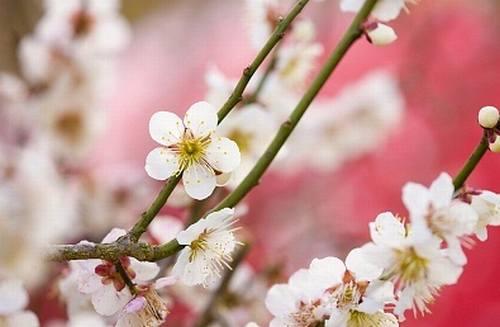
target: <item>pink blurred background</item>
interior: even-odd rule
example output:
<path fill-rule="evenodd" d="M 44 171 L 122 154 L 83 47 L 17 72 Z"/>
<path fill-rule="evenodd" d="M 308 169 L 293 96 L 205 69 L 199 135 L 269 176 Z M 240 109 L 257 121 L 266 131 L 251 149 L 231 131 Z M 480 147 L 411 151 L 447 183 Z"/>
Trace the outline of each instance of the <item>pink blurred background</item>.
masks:
<path fill-rule="evenodd" d="M 367 223 L 379 213 L 388 210 L 406 215 L 400 196 L 401 186 L 409 180 L 429 184 L 441 171 L 456 174 L 482 135 L 476 121 L 477 110 L 484 105 L 500 106 L 500 22 L 497 18 L 500 13 L 499 1 L 422 1 L 393 23 L 400 39 L 394 45 L 377 49 L 364 40 L 354 46 L 322 92 L 322 96 L 333 96 L 344 86 L 376 68 L 383 67 L 397 75 L 406 100 L 406 110 L 401 124 L 377 151 L 350 162 L 330 175 L 306 170 L 289 177 L 269 173 L 248 198 L 249 213 L 241 222 L 251 230 L 254 244 L 249 258 L 256 267 L 282 263 L 288 273 L 305 266 L 315 257 L 334 255 L 343 258 L 351 248 L 369 240 Z M 147 123 L 152 113 L 161 109 L 182 112 L 192 103 L 203 98 L 206 90 L 203 74 L 214 63 L 226 74 L 236 77 L 255 55 L 249 44 L 244 22 L 242 1 L 169 1 L 168 5 L 156 5 L 154 9 L 135 21 L 133 42 L 120 63 L 117 89 L 109 96 L 109 127 L 88 165 L 106 168 L 122 162 L 130 163 L 142 169 L 145 156 L 154 145 L 147 132 Z M 446 288 L 431 309 L 432 315 L 409 320 L 404 326 L 496 326 L 500 316 L 500 289 L 497 285 L 500 269 L 500 228 L 491 228 L 488 242 L 477 242 L 473 249 L 467 251 L 469 262 L 458 285 Z M 311 4 L 304 14 L 314 18 L 326 56 L 335 45 L 352 16 L 339 13 L 336 0 Z M 500 192 L 500 157 L 488 153 L 467 183 L 472 186 Z M 169 324 L 177 326 L 174 319 Z"/>

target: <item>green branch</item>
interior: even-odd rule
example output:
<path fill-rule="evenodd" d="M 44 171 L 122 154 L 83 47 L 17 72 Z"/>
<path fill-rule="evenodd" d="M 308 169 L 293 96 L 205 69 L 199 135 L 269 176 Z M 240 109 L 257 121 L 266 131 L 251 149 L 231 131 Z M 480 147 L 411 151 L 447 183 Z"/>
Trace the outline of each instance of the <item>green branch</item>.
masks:
<path fill-rule="evenodd" d="M 464 184 L 467 179 L 471 174 L 487 151 L 488 149 L 489 143 L 484 133 L 479 143 L 476 147 L 471 155 L 464 165 L 461 170 L 456 176 L 453 181 L 454 186 L 456 191 L 462 188 Z"/>

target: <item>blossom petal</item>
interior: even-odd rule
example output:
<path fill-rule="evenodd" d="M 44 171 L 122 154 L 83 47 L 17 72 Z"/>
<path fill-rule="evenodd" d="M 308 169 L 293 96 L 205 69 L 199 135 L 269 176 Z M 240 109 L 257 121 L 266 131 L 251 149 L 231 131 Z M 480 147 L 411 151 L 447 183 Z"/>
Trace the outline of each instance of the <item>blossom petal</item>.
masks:
<path fill-rule="evenodd" d="M 432 280 L 434 283 L 442 285 L 451 285 L 456 284 L 463 271 L 463 267 L 459 265 L 454 264 L 452 261 L 445 257 L 440 258 L 442 259 L 433 260 L 428 269 L 429 280 Z"/>
<path fill-rule="evenodd" d="M 152 262 L 142 262 L 134 258 L 130 258 L 131 269 L 132 268 L 136 274 L 134 281 L 144 282 L 151 280 L 157 276 L 160 271 L 159 267 L 156 263 Z"/>
<path fill-rule="evenodd" d="M 371 281 L 379 277 L 382 273 L 383 269 L 375 265 L 369 263 L 365 258 L 365 252 L 360 248 L 355 248 L 348 254 L 345 261 L 347 269 L 354 274 L 354 277 L 359 281 Z"/>
<path fill-rule="evenodd" d="M 429 189 L 432 203 L 434 204 L 434 209 L 439 209 L 445 207 L 449 205 L 453 196 L 454 191 L 454 187 L 452 179 L 449 175 L 445 173 L 441 173 L 439 177 L 432 183 Z"/>
<path fill-rule="evenodd" d="M 93 294 L 92 293 L 91 301 L 97 313 L 105 316 L 109 316 L 113 315 L 122 309 L 132 298 L 130 291 L 126 288 L 119 292 L 111 285 L 104 285 Z"/>
<path fill-rule="evenodd" d="M 157 180 L 164 180 L 172 176 L 179 171 L 179 164 L 177 156 L 166 148 L 158 147 L 153 150 L 148 154 L 146 158 L 145 169 L 148 175 L 153 178 Z"/>
<path fill-rule="evenodd" d="M 198 255 L 191 260 L 190 259 L 191 254 L 192 250 L 188 247 L 185 247 L 180 253 L 174 266 L 172 270 L 172 274 L 179 279 L 184 283 L 189 286 L 204 284 L 206 279 L 208 275 L 208 263 L 205 256 L 202 254 Z"/>
<path fill-rule="evenodd" d="M 217 126 L 218 120 L 216 109 L 212 105 L 207 102 L 202 101 L 194 104 L 188 109 L 184 118 L 184 123 L 186 127 L 190 129 L 194 136 L 198 138 L 207 136 L 214 132 Z"/>
<path fill-rule="evenodd" d="M 405 239 L 406 232 L 404 224 L 391 213 L 389 212 L 385 212 L 378 215 L 375 221 L 369 224 L 370 230 L 370 234 L 372 239 L 375 244 L 393 246 L 398 246 Z"/>
<path fill-rule="evenodd" d="M 284 284 L 279 284 L 271 287 L 268 292 L 265 301 L 266 308 L 276 317 L 281 317 L 295 311 L 296 304 L 295 301 L 295 295 L 288 285 Z"/>
<path fill-rule="evenodd" d="M 177 234 L 183 229 L 183 223 L 179 220 L 175 218 L 167 216 L 159 216 L 150 224 L 149 231 L 153 238 L 160 243 L 165 243 L 170 241 L 176 238 Z"/>
<path fill-rule="evenodd" d="M 11 280 L 6 280 L 0 283 L 0 315 L 7 315 L 23 309 L 27 305 L 28 301 L 28 294 L 24 288 L 21 280 L 15 279 L 9 279 Z"/>
<path fill-rule="evenodd" d="M 339 259 L 335 257 L 324 257 L 326 258 L 318 259 L 316 258 L 312 260 L 309 269 L 311 275 L 315 281 L 316 284 L 325 289 L 332 287 L 341 283 L 346 270 L 344 263 Z"/>
<path fill-rule="evenodd" d="M 33 312 L 29 311 L 22 311 L 12 315 L 10 315 L 6 318 L 7 322 L 6 326 L 10 326 L 29 327 L 36 327 L 41 326 L 37 317 Z"/>
<path fill-rule="evenodd" d="M 153 114 L 150 120 L 149 125 L 149 129 L 150 135 L 152 139 L 161 144 L 167 146 L 178 143 L 184 132 L 184 126 L 182 121 L 176 114 L 169 112 L 164 111 L 160 111 Z"/>
<path fill-rule="evenodd" d="M 403 193 L 402 198 L 403 202 L 408 210 L 411 218 L 423 217 L 429 208 L 429 204 L 430 202 L 428 189 L 422 185 L 414 183 L 408 183 L 404 185 L 402 193 Z"/>
<path fill-rule="evenodd" d="M 216 137 L 212 139 L 212 142 L 208 145 L 205 156 L 208 162 L 214 169 L 220 172 L 227 173 L 232 171 L 240 165 L 241 157 L 240 152 L 238 147 L 236 143 L 228 138 L 222 137 Z"/>
<path fill-rule="evenodd" d="M 187 168 L 183 173 L 183 182 L 186 193 L 191 197 L 198 200 L 202 200 L 206 198 L 212 194 L 216 186 L 216 178 L 214 172 L 209 168 L 205 166 L 195 164 Z"/>
<path fill-rule="evenodd" d="M 102 243 L 111 243 L 115 241 L 120 237 L 126 235 L 126 231 L 123 229 L 117 228 L 113 228 L 103 239 L 101 242 Z"/>
<path fill-rule="evenodd" d="M 376 280 L 369 283 L 367 288 L 365 294 L 363 301 L 359 306 L 359 310 L 363 312 L 372 314 L 379 310 L 383 309 L 386 303 L 394 301 L 394 286 L 391 282 L 385 281 Z"/>

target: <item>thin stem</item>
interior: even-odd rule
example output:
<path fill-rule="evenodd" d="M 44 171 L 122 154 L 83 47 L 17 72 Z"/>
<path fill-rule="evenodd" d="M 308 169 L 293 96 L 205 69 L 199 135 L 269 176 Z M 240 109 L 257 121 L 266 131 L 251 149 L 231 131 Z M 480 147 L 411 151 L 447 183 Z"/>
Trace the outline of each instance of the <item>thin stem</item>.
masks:
<path fill-rule="evenodd" d="M 229 113 L 242 99 L 242 95 L 253 75 L 272 50 L 279 42 L 283 37 L 286 31 L 294 19 L 295 19 L 310 0 L 299 0 L 286 17 L 280 21 L 268 40 L 260 51 L 250 65 L 245 68 L 239 81 L 231 94 L 227 100 L 223 105 L 218 112 L 218 122 L 220 123 Z M 127 236 L 132 242 L 137 242 L 142 234 L 146 231 L 149 225 L 167 201 L 169 196 L 173 191 L 175 187 L 179 182 L 182 174 L 177 176 L 171 177 L 164 186 L 148 210 L 142 214 L 141 218 L 132 228 Z"/>
<path fill-rule="evenodd" d="M 214 317 L 214 312 L 219 301 L 221 296 L 223 296 L 226 292 L 230 282 L 237 268 L 243 261 L 250 248 L 250 244 L 245 243 L 238 251 L 235 255 L 232 265 L 232 269 L 227 269 L 217 289 L 213 292 L 211 297 L 204 311 L 200 316 L 198 322 L 194 325 L 197 327 L 202 327 L 207 326 L 213 321 Z"/>
<path fill-rule="evenodd" d="M 228 207 L 234 207 L 254 186 L 258 185 L 260 179 L 269 166 L 296 126 L 309 106 L 333 72 L 354 42 L 363 35 L 362 25 L 367 18 L 377 2 L 377 0 L 367 0 L 354 19 L 352 23 L 335 49 L 322 68 L 318 75 L 313 81 L 310 87 L 292 112 L 287 121 L 282 124 L 278 132 L 264 153 L 250 172 L 231 194 L 226 197 L 213 211 Z"/>
<path fill-rule="evenodd" d="M 310 0 L 299 0 L 294 6 L 286 17 L 280 21 L 270 37 L 251 64 L 245 68 L 241 77 L 232 93 L 226 102 L 218 112 L 219 124 L 227 115 L 242 99 L 242 95 L 251 78 L 261 64 L 276 45 L 284 36 L 286 31 L 292 22 L 299 14 L 309 1 Z"/>
<path fill-rule="evenodd" d="M 253 93 L 248 96 L 244 98 L 243 102 L 246 104 L 250 104 L 256 102 L 257 102 L 259 94 L 260 94 L 272 72 L 274 71 L 277 65 L 279 57 L 279 50 L 280 44 L 278 44 L 274 49 L 272 58 L 258 83 Z"/>
<path fill-rule="evenodd" d="M 180 180 L 182 175 L 180 174 L 170 178 L 164 185 L 160 192 L 147 211 L 142 214 L 140 219 L 132 228 L 129 232 L 128 236 L 132 242 L 137 242 L 142 234 L 146 231 L 149 225 L 163 207 L 171 194 Z"/>
<path fill-rule="evenodd" d="M 465 182 L 474 170 L 480 161 L 487 151 L 489 144 L 487 139 L 484 133 L 479 143 L 460 171 L 456 176 L 453 181 L 454 186 L 456 191 L 462 188 Z"/>
<path fill-rule="evenodd" d="M 135 285 L 123 267 L 120 261 L 121 260 L 118 260 L 114 262 L 117 272 L 118 272 L 133 295 L 135 295 L 137 292 L 136 286 Z"/>

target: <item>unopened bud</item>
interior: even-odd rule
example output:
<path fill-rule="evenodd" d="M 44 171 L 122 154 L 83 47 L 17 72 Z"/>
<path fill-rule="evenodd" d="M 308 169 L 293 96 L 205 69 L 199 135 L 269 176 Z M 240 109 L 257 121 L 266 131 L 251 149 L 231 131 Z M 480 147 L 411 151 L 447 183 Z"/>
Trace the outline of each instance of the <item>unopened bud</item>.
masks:
<path fill-rule="evenodd" d="M 500 153 L 500 136 L 497 135 L 495 141 L 492 143 L 490 143 L 489 148 L 492 152 L 499 153 Z"/>
<path fill-rule="evenodd" d="M 377 23 L 372 27 L 367 28 L 366 34 L 369 41 L 373 44 L 377 46 L 384 46 L 389 44 L 393 42 L 398 38 L 394 30 L 389 26 L 381 23 Z"/>
<path fill-rule="evenodd" d="M 486 106 L 482 108 L 481 108 L 478 115 L 478 121 L 480 125 L 484 128 L 493 128 L 497 125 L 500 118 L 500 114 L 497 108 L 496 108 L 492 106 Z"/>

